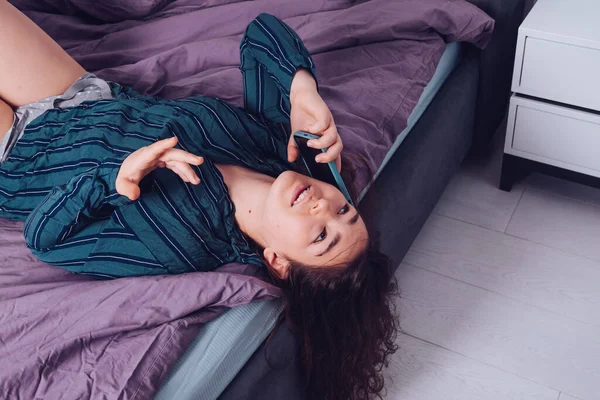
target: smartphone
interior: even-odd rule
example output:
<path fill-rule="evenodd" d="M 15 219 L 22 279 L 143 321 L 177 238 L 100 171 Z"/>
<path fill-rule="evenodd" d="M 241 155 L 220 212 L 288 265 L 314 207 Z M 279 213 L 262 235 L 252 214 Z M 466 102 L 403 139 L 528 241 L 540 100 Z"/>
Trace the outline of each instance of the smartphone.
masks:
<path fill-rule="evenodd" d="M 318 163 L 315 159 L 316 156 L 321 153 L 326 151 L 328 149 L 318 149 L 312 148 L 307 145 L 308 140 L 321 138 L 320 136 L 301 131 L 297 131 L 293 135 L 294 140 L 300 151 L 301 158 L 310 176 L 321 181 L 328 183 L 338 188 L 342 193 L 350 204 L 354 207 L 354 204 L 345 185 L 334 161 L 326 163 Z"/>

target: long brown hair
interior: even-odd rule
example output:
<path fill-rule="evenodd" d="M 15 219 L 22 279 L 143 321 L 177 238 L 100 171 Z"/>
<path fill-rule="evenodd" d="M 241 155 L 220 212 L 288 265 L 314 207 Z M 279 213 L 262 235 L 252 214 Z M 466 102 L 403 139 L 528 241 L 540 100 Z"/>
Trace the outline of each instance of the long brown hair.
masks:
<path fill-rule="evenodd" d="M 284 292 L 285 310 L 280 319 L 279 324 L 286 317 L 300 342 L 302 362 L 307 398 L 313 400 L 366 400 L 380 397 L 385 385 L 381 370 L 388 365 L 388 357 L 397 350 L 395 341 L 399 326 L 394 300 L 398 295 L 398 287 L 389 258 L 379 251 L 375 235 L 371 234 L 364 251 L 349 263 L 331 267 L 307 266 L 292 262 L 287 279 L 281 279 L 269 270 L 274 281 Z M 357 164 L 361 157 L 346 155 L 343 164 L 342 176 L 346 183 L 353 182 Z M 352 196 L 356 199 L 356 192 L 348 185 Z"/>

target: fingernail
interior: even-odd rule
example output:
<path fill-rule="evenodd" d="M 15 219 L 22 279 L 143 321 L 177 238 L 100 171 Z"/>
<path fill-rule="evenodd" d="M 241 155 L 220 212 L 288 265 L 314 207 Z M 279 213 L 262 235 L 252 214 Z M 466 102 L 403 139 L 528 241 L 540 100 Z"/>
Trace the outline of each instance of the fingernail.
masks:
<path fill-rule="evenodd" d="M 323 157 L 321 155 L 317 155 L 319 156 L 316 156 L 316 160 L 317 162 L 321 162 L 323 161 Z"/>
<path fill-rule="evenodd" d="M 307 142 L 307 145 L 310 147 L 314 147 L 315 145 L 314 141 L 310 140 Z"/>

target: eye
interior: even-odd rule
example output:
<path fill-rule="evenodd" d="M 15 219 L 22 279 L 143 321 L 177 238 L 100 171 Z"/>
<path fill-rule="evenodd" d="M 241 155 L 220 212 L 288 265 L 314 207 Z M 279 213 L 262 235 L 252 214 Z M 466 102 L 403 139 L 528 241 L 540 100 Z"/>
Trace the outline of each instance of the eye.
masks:
<path fill-rule="evenodd" d="M 324 228 L 320 234 L 315 240 L 314 243 L 317 243 L 323 241 L 327 236 L 326 228 Z"/>
<path fill-rule="evenodd" d="M 343 207 L 342 207 L 338 213 L 338 214 L 342 215 L 347 213 L 350 209 L 348 204 L 347 204 Z"/>

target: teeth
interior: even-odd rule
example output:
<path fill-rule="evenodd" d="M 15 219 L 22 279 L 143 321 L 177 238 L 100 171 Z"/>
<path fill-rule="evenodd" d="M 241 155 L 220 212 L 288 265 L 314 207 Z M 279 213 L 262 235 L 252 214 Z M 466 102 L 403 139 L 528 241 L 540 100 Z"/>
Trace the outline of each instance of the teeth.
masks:
<path fill-rule="evenodd" d="M 301 201 L 304 197 L 306 197 L 308 191 L 310 187 L 310 186 L 308 187 L 300 193 L 296 200 L 294 201 L 293 205 L 295 205 Z"/>

